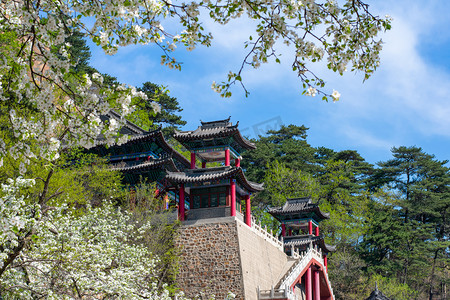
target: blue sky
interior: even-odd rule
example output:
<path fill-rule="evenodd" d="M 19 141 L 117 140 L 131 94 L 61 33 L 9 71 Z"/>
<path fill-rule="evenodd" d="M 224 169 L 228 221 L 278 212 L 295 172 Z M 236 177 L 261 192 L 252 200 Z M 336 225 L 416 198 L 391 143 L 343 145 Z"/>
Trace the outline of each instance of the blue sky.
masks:
<path fill-rule="evenodd" d="M 450 159 L 450 20 L 450 2 L 444 1 L 399 0 L 395 1 L 368 1 L 374 13 L 383 16 L 387 14 L 393 17 L 393 29 L 381 36 L 385 43 L 381 58 L 381 65 L 375 74 L 364 84 L 362 74 L 348 72 L 341 76 L 337 75 L 320 65 L 315 67 L 316 72 L 326 79 L 329 91 L 336 89 L 342 94 L 341 99 L 338 103 L 324 102 L 318 97 L 301 96 L 301 84 L 290 68 L 290 57 L 287 49 L 282 49 L 282 64 L 269 63 L 256 70 L 247 70 L 242 77 L 250 93 L 247 99 L 238 85 L 233 88 L 232 99 L 224 99 L 211 90 L 211 83 L 223 81 L 229 71 L 237 71 L 244 56 L 243 42 L 251 33 L 253 26 L 249 20 L 237 20 L 224 27 L 207 21 L 204 26 L 214 34 L 213 47 L 200 47 L 189 53 L 180 47 L 175 53 L 176 57 L 183 62 L 182 72 L 172 70 L 160 65 L 160 50 L 153 45 L 125 47 L 114 56 L 105 56 L 100 49 L 92 47 L 92 65 L 102 72 L 116 76 L 121 82 L 137 86 L 148 81 L 168 86 L 171 95 L 177 98 L 183 109 L 182 116 L 188 122 L 184 130 L 196 129 L 200 120 L 207 121 L 231 117 L 233 122 L 240 121 L 240 127 L 246 135 L 252 137 L 268 128 L 277 128 L 281 123 L 309 126 L 308 140 L 311 145 L 328 147 L 337 150 L 353 149 L 358 151 L 367 161 L 374 163 L 392 158 L 389 150 L 394 146 L 418 146 L 441 160 Z"/>

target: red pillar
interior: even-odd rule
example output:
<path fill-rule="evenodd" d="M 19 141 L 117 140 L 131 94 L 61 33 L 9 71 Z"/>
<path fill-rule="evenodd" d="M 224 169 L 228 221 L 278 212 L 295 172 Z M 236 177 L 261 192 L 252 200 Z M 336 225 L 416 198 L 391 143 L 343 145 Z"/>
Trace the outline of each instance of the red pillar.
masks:
<path fill-rule="evenodd" d="M 312 300 L 312 280 L 311 267 L 308 267 L 306 274 L 305 290 L 306 294 L 306 300 Z"/>
<path fill-rule="evenodd" d="M 318 236 L 319 236 L 319 227 L 318 225 L 315 229 L 315 235 Z"/>
<path fill-rule="evenodd" d="M 324 264 L 326 272 L 328 271 L 327 264 L 327 255 L 325 255 L 323 256 L 324 260 Z"/>
<path fill-rule="evenodd" d="M 292 237 L 292 229 L 289 229 L 288 233 L 290 237 L 291 235 Z"/>
<path fill-rule="evenodd" d="M 185 217 L 185 197 L 184 184 L 181 184 L 179 192 L 179 220 L 184 221 Z"/>
<path fill-rule="evenodd" d="M 311 236 L 312 234 L 312 221 L 308 221 L 308 231 Z"/>
<path fill-rule="evenodd" d="M 250 195 L 246 195 L 245 198 L 245 206 L 246 212 L 245 210 L 246 219 L 246 223 L 250 228 L 251 226 L 251 210 Z"/>
<path fill-rule="evenodd" d="M 194 152 L 191 152 L 191 164 L 190 169 L 195 169 L 196 157 Z"/>
<path fill-rule="evenodd" d="M 202 161 L 202 168 L 205 168 L 206 166 L 206 161 Z"/>
<path fill-rule="evenodd" d="M 240 159 L 236 158 L 238 159 L 235 159 L 235 165 L 236 167 L 240 167 Z"/>
<path fill-rule="evenodd" d="M 320 286 L 319 275 L 320 275 L 318 270 L 315 270 L 314 273 L 314 300 L 320 300 Z"/>
<path fill-rule="evenodd" d="M 225 166 L 230 166 L 230 151 L 231 150 L 227 149 L 225 151 Z"/>
<path fill-rule="evenodd" d="M 236 188 L 235 181 L 234 179 L 230 179 L 230 185 L 231 203 L 231 216 L 236 216 Z"/>
<path fill-rule="evenodd" d="M 286 236 L 286 227 L 284 223 L 280 226 L 282 226 L 282 235 L 283 237 Z"/>

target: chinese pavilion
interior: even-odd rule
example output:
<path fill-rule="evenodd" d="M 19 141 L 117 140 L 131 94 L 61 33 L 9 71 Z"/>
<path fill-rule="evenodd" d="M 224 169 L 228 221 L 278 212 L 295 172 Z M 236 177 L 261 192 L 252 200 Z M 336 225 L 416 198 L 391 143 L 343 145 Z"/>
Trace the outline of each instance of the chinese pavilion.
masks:
<path fill-rule="evenodd" d="M 321 295 L 324 291 L 328 293 L 326 287 L 320 287 L 320 273 L 327 273 L 327 254 L 335 251 L 335 247 L 325 244 L 323 235 L 319 234 L 319 222 L 329 218 L 329 214 L 322 212 L 317 204 L 312 203 L 311 198 L 294 198 L 292 199 L 287 199 L 286 203 L 280 207 L 275 207 L 269 210 L 269 213 L 281 223 L 281 233 L 283 241 L 284 251 L 291 256 L 295 252 L 304 252 L 313 247 L 320 250 L 323 256 L 324 270 L 321 270 L 321 266 L 317 266 L 313 264 L 307 269 L 303 277 L 299 278 L 299 282 L 305 290 L 306 299 L 312 299 L 313 294 L 315 299 L 321 299 Z M 314 275 L 314 288 L 312 285 L 312 272 Z"/>
<path fill-rule="evenodd" d="M 255 145 L 242 137 L 238 129 L 238 123 L 233 126 L 229 119 L 210 122 L 201 122 L 201 126 L 193 131 L 176 132 L 174 138 L 190 151 L 190 169 L 183 172 L 176 172 L 168 171 L 165 178 L 179 189 L 179 220 L 191 220 L 235 216 L 244 221 L 241 206 L 241 200 L 245 200 L 245 223 L 251 227 L 251 213 L 250 194 L 263 190 L 262 185 L 247 180 L 240 165 L 241 151 L 255 149 Z M 223 165 L 206 168 L 207 164 L 212 162 Z M 196 164 L 197 158 L 201 163 L 201 168 L 197 168 Z M 232 156 L 234 160 L 234 166 L 229 162 Z M 189 194 L 189 198 L 186 202 L 186 194 Z M 190 208 L 187 214 L 185 208 Z"/>

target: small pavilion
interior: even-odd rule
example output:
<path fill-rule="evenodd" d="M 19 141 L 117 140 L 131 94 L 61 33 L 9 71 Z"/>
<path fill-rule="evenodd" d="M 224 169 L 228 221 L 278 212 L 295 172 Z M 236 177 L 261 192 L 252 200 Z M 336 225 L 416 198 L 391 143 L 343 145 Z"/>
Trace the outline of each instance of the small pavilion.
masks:
<path fill-rule="evenodd" d="M 238 129 L 238 122 L 234 126 L 229 119 L 210 122 L 201 122 L 201 126 L 192 131 L 176 132 L 174 138 L 190 151 L 190 169 L 180 172 L 167 172 L 165 179 L 173 184 L 179 192 L 179 220 L 190 220 L 234 216 L 244 221 L 247 225 L 251 226 L 251 208 L 250 195 L 263 190 L 262 184 L 258 184 L 247 180 L 240 165 L 241 153 L 246 150 L 256 149 L 255 145 L 242 137 Z M 241 200 L 245 201 L 244 205 L 245 209 L 244 213 L 241 204 Z M 214 163 L 214 167 L 207 167 L 207 163 Z M 197 161 L 201 162 L 201 168 L 197 168 Z M 234 158 L 234 165 L 231 165 L 231 158 Z"/>
<path fill-rule="evenodd" d="M 309 247 L 314 247 L 322 252 L 324 263 L 324 269 L 317 265 L 312 264 L 307 268 L 305 273 L 298 280 L 298 285 L 305 289 L 306 299 L 315 299 L 319 300 L 325 296 L 328 297 L 330 293 L 327 287 L 319 277 L 325 277 L 325 272 L 327 272 L 327 257 L 329 253 L 336 250 L 334 246 L 327 245 L 324 241 L 324 236 L 320 235 L 319 224 L 323 219 L 329 219 L 329 213 L 322 212 L 317 204 L 312 203 L 310 198 L 304 198 L 296 198 L 288 199 L 283 206 L 271 208 L 269 212 L 272 216 L 280 222 L 282 228 L 281 232 L 285 253 L 291 255 L 295 252 L 301 252 L 306 251 Z M 312 283 L 314 281 L 314 287 Z"/>

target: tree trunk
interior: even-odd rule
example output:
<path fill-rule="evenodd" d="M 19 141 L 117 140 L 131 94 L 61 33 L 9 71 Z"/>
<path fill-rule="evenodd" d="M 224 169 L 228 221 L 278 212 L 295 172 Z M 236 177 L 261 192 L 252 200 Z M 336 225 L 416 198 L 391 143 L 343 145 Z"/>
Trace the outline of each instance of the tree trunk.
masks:
<path fill-rule="evenodd" d="M 432 300 L 433 298 L 433 286 L 435 274 L 435 268 L 436 262 L 440 248 L 436 249 L 436 250 L 434 255 L 432 268 L 430 276 L 429 296 L 429 300 Z"/>

